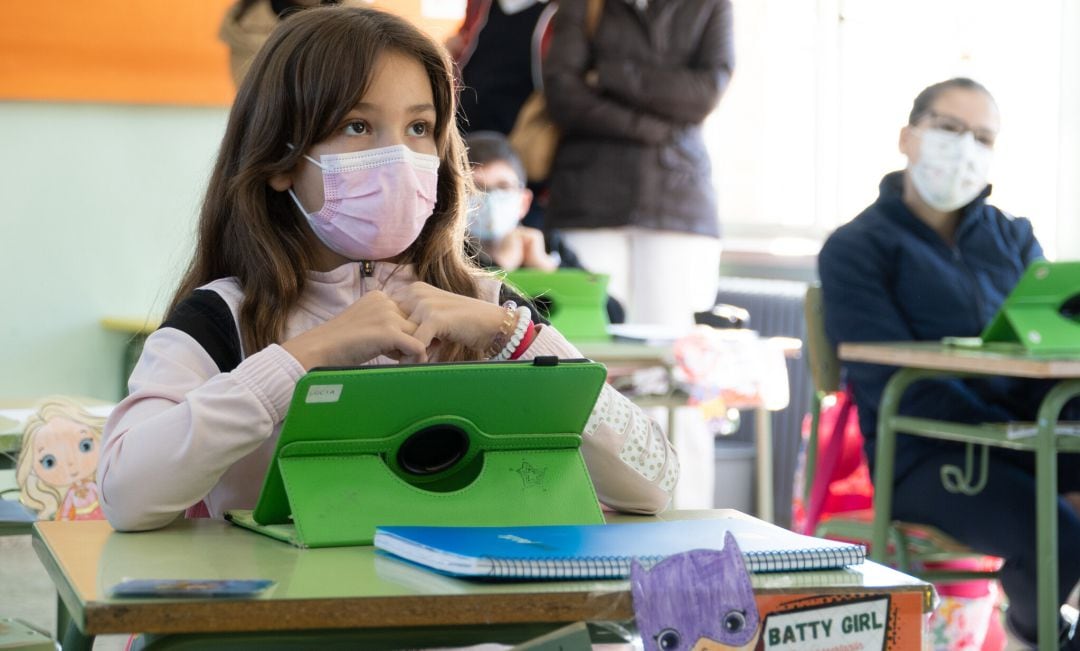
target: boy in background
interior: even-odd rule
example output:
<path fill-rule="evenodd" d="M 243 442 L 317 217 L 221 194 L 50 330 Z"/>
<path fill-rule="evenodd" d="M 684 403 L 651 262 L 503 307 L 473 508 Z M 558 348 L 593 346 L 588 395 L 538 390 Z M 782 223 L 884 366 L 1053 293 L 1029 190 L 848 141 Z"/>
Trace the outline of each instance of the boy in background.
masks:
<path fill-rule="evenodd" d="M 538 229 L 522 225 L 521 221 L 528 211 L 533 199 L 533 193 L 525 187 L 525 172 L 522 163 L 502 134 L 491 131 L 478 131 L 468 135 L 466 139 L 473 181 L 479 191 L 470 208 L 468 231 L 476 250 L 476 259 L 480 266 L 508 271 L 526 268 L 554 271 L 558 269 L 583 269 L 576 254 L 565 245 L 557 232 L 544 233 Z M 608 297 L 607 306 L 608 316 L 610 323 L 622 323 L 626 317 L 623 308 L 615 299 Z"/>

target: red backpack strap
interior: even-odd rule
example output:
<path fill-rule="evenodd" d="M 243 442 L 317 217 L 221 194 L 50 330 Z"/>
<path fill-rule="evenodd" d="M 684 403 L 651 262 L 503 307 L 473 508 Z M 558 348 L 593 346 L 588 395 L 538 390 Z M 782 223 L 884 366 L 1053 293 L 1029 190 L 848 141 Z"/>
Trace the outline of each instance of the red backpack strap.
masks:
<path fill-rule="evenodd" d="M 844 440 L 848 422 L 855 414 L 853 401 L 847 390 L 836 393 L 836 402 L 828 409 L 835 412 L 835 418 L 832 422 L 825 448 L 821 448 L 821 428 L 825 423 L 823 417 L 819 423 L 819 447 L 817 459 L 817 466 L 814 470 L 814 479 L 806 508 L 806 523 L 807 533 L 812 533 L 821 517 L 830 484 L 836 479 L 834 475 L 844 448 Z"/>

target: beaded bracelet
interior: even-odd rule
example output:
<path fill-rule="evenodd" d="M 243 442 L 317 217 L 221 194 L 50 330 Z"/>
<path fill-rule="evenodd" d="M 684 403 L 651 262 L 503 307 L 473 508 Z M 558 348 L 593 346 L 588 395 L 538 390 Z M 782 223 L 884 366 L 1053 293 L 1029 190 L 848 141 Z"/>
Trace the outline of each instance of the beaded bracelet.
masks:
<path fill-rule="evenodd" d="M 499 330 L 495 335 L 485 354 L 489 358 L 494 358 L 507 344 L 514 331 L 518 317 L 515 309 L 516 305 L 512 300 L 503 305 L 505 311 L 504 318 Z"/>
<path fill-rule="evenodd" d="M 531 319 L 527 325 L 526 331 L 520 344 L 511 355 L 509 359 L 514 360 L 518 359 L 528 348 L 530 346 L 536 335 L 536 327 Z"/>
<path fill-rule="evenodd" d="M 521 343 L 526 332 L 528 324 L 531 323 L 531 310 L 527 307 L 521 306 L 516 308 L 517 322 L 515 329 L 509 340 L 496 356 L 491 357 L 495 361 L 504 361 L 509 359 Z"/>

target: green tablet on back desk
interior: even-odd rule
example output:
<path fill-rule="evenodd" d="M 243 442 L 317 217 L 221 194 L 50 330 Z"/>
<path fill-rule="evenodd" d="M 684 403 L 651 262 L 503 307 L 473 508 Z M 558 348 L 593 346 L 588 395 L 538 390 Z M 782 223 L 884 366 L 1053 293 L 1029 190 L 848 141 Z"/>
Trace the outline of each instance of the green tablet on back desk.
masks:
<path fill-rule="evenodd" d="M 608 340 L 607 296 L 606 291 L 608 276 L 601 274 L 595 274 L 576 269 L 569 269 L 547 272 L 534 269 L 519 269 L 506 274 L 506 281 L 532 300 L 550 322 L 570 341 Z"/>
<path fill-rule="evenodd" d="M 234 523 L 301 546 L 316 547 L 371 544 L 376 525 L 469 525 L 592 524 L 604 522 L 580 449 L 581 435 L 607 375 L 604 366 L 593 362 L 542 357 L 530 361 L 371 366 L 345 369 L 315 369 L 299 380 L 255 511 L 228 513 Z"/>
<path fill-rule="evenodd" d="M 1041 260 L 1032 263 L 1025 271 L 1018 283 L 1006 298 L 1000 310 L 981 335 L 981 341 L 989 347 L 1010 345 L 1035 353 L 1080 353 L 1080 262 L 1050 262 Z"/>

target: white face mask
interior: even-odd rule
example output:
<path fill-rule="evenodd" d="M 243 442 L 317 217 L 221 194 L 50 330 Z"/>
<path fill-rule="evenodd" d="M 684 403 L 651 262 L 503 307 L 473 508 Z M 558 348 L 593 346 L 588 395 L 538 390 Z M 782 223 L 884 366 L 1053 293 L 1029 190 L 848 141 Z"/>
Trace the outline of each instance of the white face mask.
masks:
<path fill-rule="evenodd" d="M 486 192 L 472 199 L 470 209 L 469 231 L 472 236 L 484 241 L 499 242 L 517 227 L 521 217 L 521 207 L 522 203 L 521 190 L 511 190 L 502 189 Z"/>
<path fill-rule="evenodd" d="M 930 206 L 942 212 L 950 212 L 966 205 L 976 198 L 986 187 L 993 151 L 975 140 L 971 132 L 959 134 L 939 129 L 924 129 L 921 134 L 921 143 L 918 161 L 908 166 L 908 173 L 919 196 Z"/>

